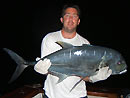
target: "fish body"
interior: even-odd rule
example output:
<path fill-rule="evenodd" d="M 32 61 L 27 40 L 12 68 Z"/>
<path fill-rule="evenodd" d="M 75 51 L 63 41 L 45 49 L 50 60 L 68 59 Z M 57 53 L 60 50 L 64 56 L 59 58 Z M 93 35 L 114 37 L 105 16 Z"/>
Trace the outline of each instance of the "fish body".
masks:
<path fill-rule="evenodd" d="M 112 75 L 119 74 L 126 71 L 127 66 L 125 61 L 119 52 L 116 51 L 112 49 L 104 47 L 98 46 L 89 45 L 85 44 L 81 46 L 73 46 L 69 44 L 67 46 L 67 43 L 60 42 L 60 44 L 63 48 L 63 49 L 53 53 L 43 58 L 47 58 L 51 60 L 52 65 L 49 69 L 49 71 L 54 73 L 56 76 L 61 77 L 61 79 L 65 78 L 69 76 L 81 76 L 83 77 L 96 75 L 99 69 L 103 67 L 109 66 L 109 67 L 112 71 Z M 59 81 L 62 81 L 60 78 L 59 79 Z M 58 74 L 62 73 L 61 74 L 61 75 Z"/>
<path fill-rule="evenodd" d="M 112 71 L 112 75 L 119 74 L 121 74 L 127 71 L 127 66 L 125 61 L 120 53 L 115 50 L 108 48 L 99 46 L 89 45 L 85 44 L 81 46 L 74 46 L 70 44 L 62 42 L 58 42 L 56 43 L 63 47 L 62 48 L 62 49 L 55 52 L 40 59 L 42 60 L 46 59 L 44 58 L 50 59 L 52 65 L 51 65 L 49 69 L 48 68 L 49 73 L 54 73 L 52 74 L 56 76 L 60 78 L 59 79 L 58 83 L 62 81 L 66 78 L 70 76 L 79 76 L 83 77 L 96 75 L 98 71 L 99 70 L 104 67 L 109 66 L 109 69 L 113 70 Z M 11 58 L 15 60 L 18 65 L 10 81 L 8 82 L 13 82 L 23 71 L 26 67 L 31 66 L 29 65 L 33 66 L 38 62 L 36 61 L 32 62 L 28 62 L 14 52 L 6 48 L 3 49 L 11 56 Z"/>

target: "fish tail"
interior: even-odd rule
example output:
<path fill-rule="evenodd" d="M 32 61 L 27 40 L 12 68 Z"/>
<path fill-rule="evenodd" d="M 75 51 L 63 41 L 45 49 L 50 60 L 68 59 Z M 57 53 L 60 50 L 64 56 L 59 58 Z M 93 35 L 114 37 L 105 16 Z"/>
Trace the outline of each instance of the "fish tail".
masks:
<path fill-rule="evenodd" d="M 17 64 L 17 65 L 16 69 L 8 83 L 12 83 L 14 81 L 19 77 L 26 67 L 28 67 L 28 65 L 26 65 L 26 61 L 21 57 L 17 54 L 11 50 L 6 48 L 3 48 L 3 50 L 7 52 L 10 56 Z"/>

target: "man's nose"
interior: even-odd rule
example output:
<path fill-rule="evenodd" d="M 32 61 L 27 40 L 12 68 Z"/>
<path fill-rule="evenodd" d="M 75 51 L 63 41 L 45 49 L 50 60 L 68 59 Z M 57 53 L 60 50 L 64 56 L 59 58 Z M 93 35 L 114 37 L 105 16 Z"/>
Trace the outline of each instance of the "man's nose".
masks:
<path fill-rule="evenodd" d="M 70 20 L 73 20 L 74 17 L 71 15 L 69 17 Z"/>

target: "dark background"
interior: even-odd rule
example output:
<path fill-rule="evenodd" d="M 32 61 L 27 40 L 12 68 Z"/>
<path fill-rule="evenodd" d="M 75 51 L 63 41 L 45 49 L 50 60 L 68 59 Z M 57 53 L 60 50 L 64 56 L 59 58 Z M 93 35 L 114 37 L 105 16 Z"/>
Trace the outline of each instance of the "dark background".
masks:
<path fill-rule="evenodd" d="M 15 89 L 24 85 L 28 85 L 32 84 L 43 83 L 46 77 L 35 72 L 32 67 L 28 67 L 16 81 L 11 84 L 7 84 L 16 67 L 15 62 L 1 49 L 5 47 L 10 49 L 16 52 L 22 57 L 27 60 L 33 61 L 35 58 L 40 56 L 40 47 L 42 38 L 48 33 L 54 31 L 60 30 L 62 26 L 60 19 L 61 9 L 65 3 L 73 3 L 79 5 L 81 12 L 81 22 L 79 26 L 77 31 L 84 37 L 89 40 L 91 44 L 96 45 L 104 46 L 115 49 L 121 53 L 125 59 L 127 63 L 128 67 L 128 72 L 122 75 L 112 76 L 107 79 L 107 80 L 95 83 L 94 84 L 86 83 L 91 86 L 105 87 L 114 88 L 130 88 L 130 81 L 129 77 L 130 75 L 129 66 L 130 62 L 129 60 L 130 58 L 129 53 L 130 55 L 129 49 L 130 49 L 129 45 L 130 21 L 130 14 L 129 5 L 128 1 L 124 0 L 94 0 L 44 0 L 26 1 L 28 0 L 21 1 L 17 1 L 12 0 L 8 1 L 1 1 L 0 6 L 1 4 L 0 14 L 1 18 L 0 19 L 0 46 L 1 44 L 0 53 L 0 94 L 4 94 Z"/>

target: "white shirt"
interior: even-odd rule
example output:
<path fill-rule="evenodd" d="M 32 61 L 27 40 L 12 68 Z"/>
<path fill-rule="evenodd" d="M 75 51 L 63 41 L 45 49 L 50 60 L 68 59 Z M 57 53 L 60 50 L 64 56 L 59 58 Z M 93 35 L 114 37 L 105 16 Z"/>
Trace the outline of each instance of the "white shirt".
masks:
<path fill-rule="evenodd" d="M 59 78 L 53 75 L 49 74 L 48 75 L 46 81 L 45 79 L 44 89 L 46 93 L 46 95 L 50 98 L 78 98 L 83 97 L 87 95 L 85 82 L 83 81 L 81 81 L 70 93 L 71 88 L 80 80 L 80 77 L 75 76 L 71 76 L 67 78 L 61 82 L 57 84 L 58 79 Z M 53 32 L 48 34 L 43 38 L 41 46 L 41 57 L 43 57 L 52 53 L 58 50 L 62 49 L 61 46 L 60 46 L 54 42 L 61 41 L 66 42 L 71 44 L 75 46 L 81 46 L 83 44 L 89 44 L 89 43 L 86 39 L 82 37 L 78 34 L 77 33 L 75 37 L 71 39 L 67 39 L 63 37 L 61 31 L 56 31 L 58 32 Z"/>

